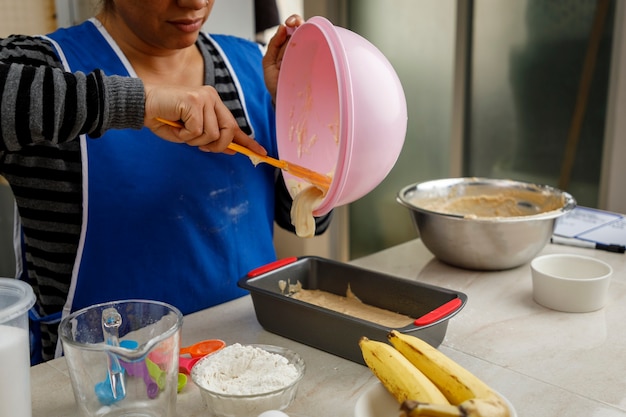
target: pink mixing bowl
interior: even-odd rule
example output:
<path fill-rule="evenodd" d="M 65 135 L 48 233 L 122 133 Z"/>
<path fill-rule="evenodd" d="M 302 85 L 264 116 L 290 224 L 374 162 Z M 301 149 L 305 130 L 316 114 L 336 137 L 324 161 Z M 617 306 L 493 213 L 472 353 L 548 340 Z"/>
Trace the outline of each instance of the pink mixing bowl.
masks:
<path fill-rule="evenodd" d="M 366 39 L 344 28 L 336 27 L 323 17 L 312 17 L 294 31 L 282 61 L 277 93 L 277 139 L 280 158 L 333 177 L 329 191 L 313 213 L 318 216 L 328 213 L 331 209 L 357 200 L 379 185 L 394 166 L 403 146 L 407 127 L 406 99 L 400 82 L 395 71 L 384 55 Z M 301 180 L 283 171 L 287 185 Z"/>

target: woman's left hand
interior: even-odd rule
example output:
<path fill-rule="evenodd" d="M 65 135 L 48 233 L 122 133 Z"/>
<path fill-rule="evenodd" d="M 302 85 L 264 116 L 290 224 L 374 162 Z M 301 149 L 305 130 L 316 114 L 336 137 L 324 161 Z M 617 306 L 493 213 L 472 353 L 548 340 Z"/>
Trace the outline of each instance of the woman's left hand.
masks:
<path fill-rule="evenodd" d="M 290 38 L 290 31 L 305 23 L 302 17 L 294 14 L 287 18 L 284 25 L 280 25 L 274 35 L 269 42 L 267 48 L 263 61 L 264 74 L 266 86 L 271 95 L 272 99 L 275 104 L 277 91 L 278 77 L 283 57 Z"/>

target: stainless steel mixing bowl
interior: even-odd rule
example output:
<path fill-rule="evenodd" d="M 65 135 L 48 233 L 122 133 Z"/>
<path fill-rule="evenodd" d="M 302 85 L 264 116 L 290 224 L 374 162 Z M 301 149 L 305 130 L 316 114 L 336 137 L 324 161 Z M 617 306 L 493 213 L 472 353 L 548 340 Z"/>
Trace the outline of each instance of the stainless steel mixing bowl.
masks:
<path fill-rule="evenodd" d="M 480 270 L 500 270 L 513 268 L 526 263 L 536 256 L 548 242 L 553 232 L 556 219 L 572 210 L 576 205 L 575 199 L 569 194 L 553 187 L 503 179 L 471 178 L 449 178 L 413 184 L 403 188 L 397 195 L 397 201 L 409 209 L 419 235 L 424 244 L 439 260 L 461 268 Z M 501 203 L 507 203 L 503 210 Z"/>

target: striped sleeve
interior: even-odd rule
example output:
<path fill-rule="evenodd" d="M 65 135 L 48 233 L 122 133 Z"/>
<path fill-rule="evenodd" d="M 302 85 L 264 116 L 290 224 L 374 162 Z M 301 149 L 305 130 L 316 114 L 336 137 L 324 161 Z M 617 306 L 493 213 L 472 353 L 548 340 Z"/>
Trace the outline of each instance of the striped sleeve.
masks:
<path fill-rule="evenodd" d="M 144 105 L 145 101 L 143 86 L 140 80 L 127 77 L 105 77 L 101 71 L 85 74 L 79 72 L 72 74 L 46 66 L 35 67 L 18 64 L 0 64 L 0 102 L 3 115 L 0 126 L 0 150 L 17 151 L 30 144 L 46 141 L 53 143 L 60 143 L 73 139 L 84 132 L 98 138 L 105 131 L 112 128 L 141 128 L 143 124 Z"/>

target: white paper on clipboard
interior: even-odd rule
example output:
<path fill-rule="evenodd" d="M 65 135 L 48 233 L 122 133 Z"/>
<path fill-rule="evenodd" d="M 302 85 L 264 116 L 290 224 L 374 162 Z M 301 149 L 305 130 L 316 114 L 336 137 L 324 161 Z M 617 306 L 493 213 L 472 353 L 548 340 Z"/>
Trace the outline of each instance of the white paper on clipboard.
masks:
<path fill-rule="evenodd" d="M 558 218 L 555 225 L 554 234 L 560 236 L 574 238 L 606 244 L 626 245 L 626 220 L 623 215 L 619 214 L 591 208 L 579 206 L 566 215 Z"/>

